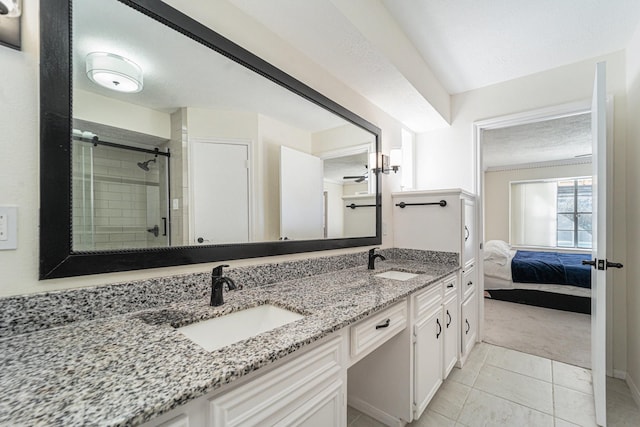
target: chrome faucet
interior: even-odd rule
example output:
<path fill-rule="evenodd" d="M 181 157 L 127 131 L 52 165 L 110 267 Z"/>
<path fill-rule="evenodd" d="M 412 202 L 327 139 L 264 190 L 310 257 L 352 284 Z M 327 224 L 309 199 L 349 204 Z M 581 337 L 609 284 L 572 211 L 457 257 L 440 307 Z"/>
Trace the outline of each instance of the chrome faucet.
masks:
<path fill-rule="evenodd" d="M 226 283 L 229 291 L 233 290 L 240 289 L 230 277 L 223 276 L 223 267 L 229 267 L 229 265 L 219 265 L 212 270 L 212 288 L 210 304 L 212 306 L 219 306 L 224 304 L 223 293 L 223 289 Z"/>
<path fill-rule="evenodd" d="M 384 255 L 374 253 L 377 248 L 374 248 L 369 250 L 368 255 L 368 269 L 372 270 L 375 269 L 375 258 L 379 258 L 383 261 L 387 259 L 383 256 Z"/>

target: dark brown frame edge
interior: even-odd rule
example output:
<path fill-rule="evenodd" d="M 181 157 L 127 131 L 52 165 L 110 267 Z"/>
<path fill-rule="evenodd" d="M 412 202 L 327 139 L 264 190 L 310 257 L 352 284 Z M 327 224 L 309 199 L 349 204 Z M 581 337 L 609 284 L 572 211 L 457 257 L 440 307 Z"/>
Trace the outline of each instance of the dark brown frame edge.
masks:
<path fill-rule="evenodd" d="M 241 244 L 125 250 L 121 251 L 77 252 L 72 251 L 71 206 L 71 143 L 72 103 L 71 36 L 71 0 L 47 0 L 40 5 L 40 243 L 39 276 L 40 280 L 113 272 L 289 254 L 381 244 L 381 176 L 376 175 L 376 237 L 294 241 L 281 241 Z M 380 151 L 380 129 L 289 75 L 177 10 L 157 0 L 118 0 L 245 66 L 352 123 L 374 134 L 376 139 L 376 151 Z"/>

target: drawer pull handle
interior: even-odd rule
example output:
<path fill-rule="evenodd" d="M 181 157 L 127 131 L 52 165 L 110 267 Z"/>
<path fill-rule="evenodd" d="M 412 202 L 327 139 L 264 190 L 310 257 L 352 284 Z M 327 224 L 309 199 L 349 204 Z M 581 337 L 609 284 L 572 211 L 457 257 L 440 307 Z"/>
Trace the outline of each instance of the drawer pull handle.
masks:
<path fill-rule="evenodd" d="M 390 326 L 390 319 L 386 319 L 383 323 L 376 325 L 375 327 L 376 331 L 378 329 L 386 328 Z"/>
<path fill-rule="evenodd" d="M 472 283 L 474 282 L 470 281 L 467 283 L 467 286 L 470 286 L 474 284 Z"/>
<path fill-rule="evenodd" d="M 447 322 L 446 327 L 449 328 L 450 324 L 451 326 L 452 318 L 450 314 L 449 310 L 447 310 L 446 313 L 448 317 L 448 321 Z"/>
<path fill-rule="evenodd" d="M 467 326 L 467 328 L 465 332 L 465 334 L 468 334 L 470 330 L 470 325 L 467 318 L 466 320 L 465 318 L 465 322 Z"/>
<path fill-rule="evenodd" d="M 439 321 L 439 319 L 436 319 L 437 324 L 438 328 L 438 333 L 437 331 L 436 338 L 438 339 L 440 335 L 442 332 L 442 327 Z"/>
<path fill-rule="evenodd" d="M 447 285 L 447 288 L 452 288 L 455 286 L 453 285 L 455 284 L 451 283 Z"/>

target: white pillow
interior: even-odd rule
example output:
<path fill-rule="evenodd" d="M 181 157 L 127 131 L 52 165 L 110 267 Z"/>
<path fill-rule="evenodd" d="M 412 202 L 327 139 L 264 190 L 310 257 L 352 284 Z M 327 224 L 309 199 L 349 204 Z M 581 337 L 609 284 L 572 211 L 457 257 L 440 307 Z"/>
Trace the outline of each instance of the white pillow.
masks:
<path fill-rule="evenodd" d="M 500 265 L 504 265 L 508 262 L 510 255 L 510 248 L 509 244 L 503 241 L 499 240 L 490 240 L 485 243 L 484 250 L 484 260 L 489 260 L 494 262 Z"/>

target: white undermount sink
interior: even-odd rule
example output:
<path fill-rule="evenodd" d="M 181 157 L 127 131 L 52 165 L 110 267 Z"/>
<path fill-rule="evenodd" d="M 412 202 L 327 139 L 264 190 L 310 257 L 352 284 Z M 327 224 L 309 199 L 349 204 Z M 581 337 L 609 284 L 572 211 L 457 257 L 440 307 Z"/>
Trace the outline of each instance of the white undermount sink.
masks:
<path fill-rule="evenodd" d="M 378 277 L 396 280 L 405 281 L 413 278 L 418 276 L 418 274 L 405 272 L 403 271 L 390 270 L 382 273 L 377 274 L 374 276 Z"/>
<path fill-rule="evenodd" d="M 212 351 L 223 347 L 252 337 L 259 334 L 300 319 L 305 316 L 270 304 L 265 304 L 207 320 L 202 321 L 176 329 L 188 338 L 208 351 Z"/>

